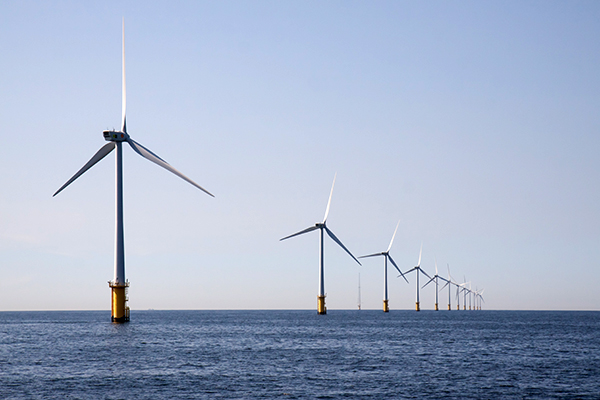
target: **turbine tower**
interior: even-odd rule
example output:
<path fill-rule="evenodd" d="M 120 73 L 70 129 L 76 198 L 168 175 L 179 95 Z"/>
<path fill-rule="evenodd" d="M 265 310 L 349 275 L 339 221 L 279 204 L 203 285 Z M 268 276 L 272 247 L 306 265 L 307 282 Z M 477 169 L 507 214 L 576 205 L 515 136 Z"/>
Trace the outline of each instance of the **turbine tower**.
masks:
<path fill-rule="evenodd" d="M 125 277 L 123 210 L 123 181 L 122 148 L 123 142 L 127 142 L 136 153 L 171 172 L 213 197 L 213 195 L 177 170 L 153 152 L 131 138 L 126 129 L 126 98 L 124 20 L 123 21 L 122 64 L 122 126 L 120 131 L 112 130 L 103 131 L 103 135 L 107 143 L 74 175 L 59 189 L 54 193 L 53 197 L 59 193 L 107 155 L 116 147 L 116 186 L 115 211 L 116 215 L 114 277 L 113 281 L 108 281 L 111 289 L 111 321 L 116 322 L 129 322 L 129 311 L 127 293 L 129 282 Z"/>
<path fill-rule="evenodd" d="M 293 234 L 280 239 L 282 241 L 290 238 L 296 236 L 313 231 L 320 228 L 319 257 L 319 290 L 317 298 L 317 310 L 318 314 L 322 315 L 326 314 L 325 297 L 324 270 L 324 231 L 358 263 L 360 266 L 361 264 L 326 225 L 326 222 L 330 208 L 331 200 L 336 177 L 334 174 L 334 178 L 327 206 L 323 222 L 314 224 L 315 225 Z"/>
<path fill-rule="evenodd" d="M 431 277 L 421 269 L 420 265 L 421 261 L 422 249 L 422 244 L 419 256 L 419 260 L 417 266 L 414 267 L 408 271 L 403 274 L 405 275 L 413 271 L 417 272 L 416 273 L 416 311 L 420 311 L 419 289 L 419 273 L 423 273 L 426 276 L 431 279 Z"/>
<path fill-rule="evenodd" d="M 400 274 L 406 281 L 408 284 L 408 280 L 404 276 L 400 270 L 397 265 L 389 254 L 391 248 L 400 222 L 400 220 L 397 225 L 388 248 L 385 252 L 377 253 L 372 254 L 358 257 L 359 258 L 363 258 L 380 256 L 384 256 L 384 288 L 383 311 L 388 313 L 389 311 L 388 287 L 387 272 L 388 258 L 392 264 Z"/>

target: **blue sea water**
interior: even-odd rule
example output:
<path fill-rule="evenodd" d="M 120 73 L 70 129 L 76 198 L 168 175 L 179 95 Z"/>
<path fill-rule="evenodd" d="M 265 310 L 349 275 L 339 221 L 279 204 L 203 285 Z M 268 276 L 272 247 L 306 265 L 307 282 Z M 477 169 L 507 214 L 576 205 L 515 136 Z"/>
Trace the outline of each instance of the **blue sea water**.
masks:
<path fill-rule="evenodd" d="M 130 324 L 112 324 L 106 311 L 68 312 L 0 312 L 0 399 L 252 399 L 256 398 L 311 399 L 363 398 L 376 399 L 600 399 L 600 312 L 452 311 L 392 311 L 388 314 L 373 310 L 333 311 L 321 317 L 313 311 L 132 311 Z"/>

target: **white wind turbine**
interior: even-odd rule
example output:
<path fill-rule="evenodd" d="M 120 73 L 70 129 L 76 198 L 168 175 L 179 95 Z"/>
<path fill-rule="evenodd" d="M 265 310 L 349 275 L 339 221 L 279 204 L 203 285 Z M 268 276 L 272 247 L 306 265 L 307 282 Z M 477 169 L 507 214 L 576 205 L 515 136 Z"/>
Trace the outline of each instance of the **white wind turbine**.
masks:
<path fill-rule="evenodd" d="M 470 284 L 470 282 L 466 282 L 466 278 L 464 276 L 463 278 L 463 282 L 464 283 L 460 284 L 461 290 L 463 293 L 463 298 L 464 302 L 463 306 L 463 310 L 466 310 L 467 304 L 467 297 L 466 297 L 469 290 L 466 286 Z"/>
<path fill-rule="evenodd" d="M 482 301 L 485 302 L 482 295 L 485 289 L 481 289 L 480 291 L 476 292 L 476 295 L 478 299 L 478 310 L 481 310 L 481 303 Z"/>
<path fill-rule="evenodd" d="M 451 277 L 449 269 L 449 264 L 447 264 L 448 274 L 448 278 L 443 280 L 447 283 L 439 290 L 443 290 L 447 285 L 448 287 L 448 309 L 450 312 L 451 308 L 451 285 L 453 284 L 457 286 L 457 297 L 458 295 L 458 284 L 455 283 L 453 278 Z"/>
<path fill-rule="evenodd" d="M 103 131 L 103 135 L 107 143 L 72 177 L 54 193 L 54 197 L 89 169 L 110 153 L 116 146 L 116 208 L 115 257 L 114 280 L 109 282 L 112 292 L 111 318 L 113 322 L 124 322 L 129 321 L 129 308 L 126 304 L 127 300 L 126 289 L 130 284 L 125 278 L 124 236 L 123 219 L 123 178 L 122 155 L 122 143 L 127 142 L 136 153 L 171 172 L 213 197 L 213 195 L 177 170 L 150 150 L 132 139 L 127 132 L 126 125 L 126 99 L 124 21 L 123 22 L 122 65 L 122 127 L 120 131 Z"/>
<path fill-rule="evenodd" d="M 420 311 L 419 290 L 419 273 L 423 273 L 426 276 L 431 279 L 431 277 L 425 272 L 421 269 L 420 265 L 421 261 L 422 249 L 422 244 L 421 246 L 418 264 L 414 267 L 403 274 L 405 275 L 413 271 L 416 271 L 416 311 Z"/>
<path fill-rule="evenodd" d="M 332 195 L 337 173 L 334 178 L 323 222 L 314 224 L 315 225 L 294 234 L 281 238 L 280 241 L 319 229 L 320 229 L 319 254 L 319 290 L 317 308 L 318 314 L 326 314 L 325 299 L 324 268 L 324 231 L 343 249 L 360 265 L 361 264 L 326 225 L 326 221 L 329 213 Z"/>
<path fill-rule="evenodd" d="M 406 279 L 397 265 L 389 254 L 391 248 L 400 222 L 400 220 L 397 225 L 389 245 L 386 251 L 358 257 L 359 258 L 363 258 L 380 256 L 384 256 L 384 288 L 383 311 L 388 313 L 389 311 L 388 287 L 387 272 L 388 259 L 400 274 L 406 281 L 408 284 L 408 280 Z"/>
<path fill-rule="evenodd" d="M 434 276 L 424 285 L 421 287 L 423 288 L 433 281 L 435 281 L 435 287 L 436 285 L 435 293 L 436 291 L 435 302 L 435 311 L 438 311 L 438 279 L 448 282 L 449 281 L 444 278 L 438 275 L 437 261 L 435 258 L 435 270 L 436 272 Z"/>

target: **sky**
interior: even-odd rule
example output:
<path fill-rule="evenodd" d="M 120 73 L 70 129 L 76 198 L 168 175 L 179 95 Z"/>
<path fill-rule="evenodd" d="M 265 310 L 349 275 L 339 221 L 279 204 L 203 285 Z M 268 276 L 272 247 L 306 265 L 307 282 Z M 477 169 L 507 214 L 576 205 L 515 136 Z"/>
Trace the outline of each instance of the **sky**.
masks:
<path fill-rule="evenodd" d="M 0 271 L 0 310 L 109 310 L 114 257 L 114 152 L 55 197 L 51 196 L 105 144 L 101 131 L 121 127 L 121 23 L 125 20 L 128 133 L 216 196 L 212 198 L 128 149 L 124 149 L 125 255 L 131 309 L 317 309 L 319 236 L 317 231 L 282 242 L 278 240 L 323 220 L 333 178 L 337 172 L 328 226 L 356 257 L 386 250 L 398 221 L 400 225 L 390 253 L 403 272 L 415 266 L 423 244 L 422 268 L 432 276 L 437 262 L 440 275 L 471 283 L 473 289 L 484 289 L 485 310 L 600 310 L 600 158 L 600 3 L 593 1 L 464 1 L 458 2 L 358 1 L 153 1 L 52 2 L 0 1 Z M 325 240 L 325 280 L 328 309 L 357 309 L 359 273 L 363 309 L 381 309 L 383 294 L 383 258 L 367 258 L 359 265 L 331 240 Z M 390 309 L 415 309 L 415 275 L 408 275 L 409 285 L 389 269 Z M 421 309 L 434 308 L 435 289 L 431 284 L 421 291 Z M 440 308 L 446 308 L 447 289 L 440 293 Z"/>

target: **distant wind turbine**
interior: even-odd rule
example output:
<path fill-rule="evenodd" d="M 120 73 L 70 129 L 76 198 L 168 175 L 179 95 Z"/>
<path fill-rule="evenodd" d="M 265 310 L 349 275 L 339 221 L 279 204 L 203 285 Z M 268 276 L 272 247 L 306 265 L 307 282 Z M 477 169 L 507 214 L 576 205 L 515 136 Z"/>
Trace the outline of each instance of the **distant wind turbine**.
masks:
<path fill-rule="evenodd" d="M 419 273 L 423 273 L 426 276 L 431 279 L 431 278 L 426 272 L 422 270 L 420 266 L 421 262 L 422 249 L 422 245 L 421 243 L 421 248 L 419 256 L 418 264 L 414 267 L 403 274 L 405 275 L 413 271 L 417 272 L 416 273 L 416 311 L 420 311 L 419 289 Z"/>
<path fill-rule="evenodd" d="M 485 302 L 482 295 L 483 295 L 484 289 L 482 289 L 476 293 L 478 300 L 479 298 L 478 305 L 478 310 L 481 310 L 481 303 L 482 301 Z"/>
<path fill-rule="evenodd" d="M 359 258 L 363 258 L 380 256 L 384 256 L 384 287 L 383 312 L 389 312 L 388 286 L 387 273 L 387 263 L 389 259 L 392 264 L 404 279 L 408 282 L 397 265 L 389 254 L 391 248 L 400 222 L 400 220 L 397 225 L 389 245 L 386 251 L 358 257 Z"/>
<path fill-rule="evenodd" d="M 103 135 L 107 143 L 72 177 L 54 193 L 54 197 L 107 155 L 116 147 L 116 211 L 115 254 L 115 263 L 114 280 L 108 282 L 112 290 L 111 321 L 116 322 L 129 322 L 129 308 L 127 304 L 127 289 L 130 283 L 125 278 L 124 237 L 123 218 L 123 178 L 122 155 L 122 143 L 127 142 L 136 153 L 178 176 L 214 198 L 213 195 L 177 170 L 150 150 L 132 139 L 127 132 L 126 125 L 126 98 L 124 20 L 123 23 L 122 80 L 122 126 L 120 131 L 103 131 Z"/>
<path fill-rule="evenodd" d="M 437 264 L 437 260 L 435 260 L 435 275 L 424 285 L 421 287 L 423 288 L 433 281 L 435 281 L 435 288 L 436 286 L 435 293 L 435 311 L 438 311 L 438 279 L 448 282 L 444 277 L 439 276 L 438 271 Z"/>
<path fill-rule="evenodd" d="M 446 283 L 440 290 L 443 290 L 447 285 L 448 287 L 448 309 L 450 312 L 451 308 L 451 285 L 453 284 L 457 285 L 452 281 L 454 281 L 450 274 L 449 265 L 448 263 L 447 265 L 448 273 L 448 277 L 449 278 L 445 279 Z"/>
<path fill-rule="evenodd" d="M 463 310 L 466 310 L 467 304 L 467 295 L 469 288 L 468 290 L 467 285 L 471 282 L 466 282 L 466 277 L 463 277 L 463 283 L 460 285 L 462 289 L 461 290 L 462 294 L 463 292 L 463 298 L 464 302 L 463 306 Z"/>
<path fill-rule="evenodd" d="M 280 241 L 319 229 L 320 229 L 319 264 L 319 291 L 317 299 L 317 310 L 320 315 L 326 314 L 325 297 L 324 270 L 324 231 L 343 249 L 360 265 L 361 264 L 326 225 L 326 222 L 330 208 L 331 200 L 336 177 L 336 176 L 335 174 L 327 206 L 323 221 L 301 231 L 283 238 Z"/>

